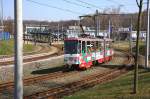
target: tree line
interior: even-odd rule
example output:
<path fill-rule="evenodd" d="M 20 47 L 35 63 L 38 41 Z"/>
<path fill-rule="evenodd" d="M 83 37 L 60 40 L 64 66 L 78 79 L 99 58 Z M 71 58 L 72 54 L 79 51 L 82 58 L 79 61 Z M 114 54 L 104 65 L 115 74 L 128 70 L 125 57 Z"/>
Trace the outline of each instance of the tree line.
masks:
<path fill-rule="evenodd" d="M 115 9 L 107 10 L 107 9 L 97 15 L 99 16 L 97 17 L 100 22 L 100 29 L 103 30 L 107 30 L 109 25 L 109 19 L 111 23 L 111 26 L 114 28 L 112 29 L 116 29 L 120 27 L 130 27 L 132 21 L 133 29 L 134 30 L 136 30 L 137 23 L 138 13 L 127 13 L 129 14 L 120 13 L 120 8 Z M 49 29 L 55 29 L 55 31 L 58 27 L 58 23 L 61 28 L 63 25 L 63 29 L 67 29 L 69 26 L 74 25 L 79 25 L 79 20 L 72 20 L 60 21 L 54 22 L 56 21 L 48 22 L 50 21 L 45 21 L 29 20 L 24 20 L 23 22 L 24 32 L 25 30 L 26 25 L 31 25 L 35 26 L 39 25 L 37 26 L 43 25 L 47 25 Z M 4 31 L 9 32 L 12 34 L 14 34 L 14 21 L 11 19 L 7 20 L 4 20 Z M 86 17 L 80 20 L 80 21 L 84 27 L 85 26 L 94 27 L 95 25 L 95 21 L 94 23 L 93 18 Z M 147 17 L 146 10 L 142 12 L 141 25 L 141 30 L 146 30 L 147 26 Z M 93 15 L 95 14 L 90 14 Z M 102 15 L 105 14 L 107 15 Z"/>

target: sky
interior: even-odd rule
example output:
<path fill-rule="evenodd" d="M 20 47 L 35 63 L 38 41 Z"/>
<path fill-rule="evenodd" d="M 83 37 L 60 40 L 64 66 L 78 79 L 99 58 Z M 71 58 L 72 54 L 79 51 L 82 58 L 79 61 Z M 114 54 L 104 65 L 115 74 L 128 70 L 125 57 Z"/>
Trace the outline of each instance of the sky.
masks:
<path fill-rule="evenodd" d="M 121 12 L 129 13 L 138 12 L 138 8 L 136 4 L 136 0 L 23 0 L 23 19 L 26 20 L 31 20 L 50 21 L 57 21 L 74 19 L 78 19 L 79 16 L 87 14 L 95 13 L 96 8 L 97 9 L 101 12 L 105 9 L 112 8 L 116 8 L 120 6 L 121 6 Z M 3 0 L 3 15 L 4 19 L 11 18 L 13 19 L 14 17 L 14 0 Z M 144 8 L 146 8 L 146 5 L 144 5 Z M 145 3 L 146 0 L 144 0 Z"/>

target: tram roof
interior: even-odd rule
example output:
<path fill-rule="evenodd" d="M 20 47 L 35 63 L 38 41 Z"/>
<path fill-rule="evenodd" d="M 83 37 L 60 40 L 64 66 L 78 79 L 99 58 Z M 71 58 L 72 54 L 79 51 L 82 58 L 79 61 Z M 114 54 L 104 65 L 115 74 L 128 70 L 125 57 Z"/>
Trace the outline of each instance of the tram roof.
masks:
<path fill-rule="evenodd" d="M 112 42 L 112 39 L 107 38 L 103 39 L 97 38 L 84 38 L 78 37 L 80 38 L 75 38 L 71 37 L 73 38 L 68 38 L 64 40 L 73 40 L 86 41 L 99 41 L 103 42 L 104 40 L 107 41 Z"/>

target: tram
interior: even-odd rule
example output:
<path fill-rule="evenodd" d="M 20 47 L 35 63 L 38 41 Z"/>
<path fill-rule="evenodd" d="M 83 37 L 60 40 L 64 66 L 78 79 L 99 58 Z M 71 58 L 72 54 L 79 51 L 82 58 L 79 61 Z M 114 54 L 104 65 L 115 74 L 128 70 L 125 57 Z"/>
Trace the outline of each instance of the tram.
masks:
<path fill-rule="evenodd" d="M 103 63 L 107 61 L 110 61 L 112 59 L 114 52 L 111 46 L 112 41 L 113 40 L 109 39 L 104 38 L 106 39 L 94 38 L 86 38 L 88 37 L 84 38 L 80 37 L 76 38 L 72 37 L 73 38 L 66 38 L 64 42 L 64 59 L 65 65 L 67 68 L 71 68 L 74 67 L 72 68 L 86 69 L 91 67 L 95 64 L 93 63 Z"/>

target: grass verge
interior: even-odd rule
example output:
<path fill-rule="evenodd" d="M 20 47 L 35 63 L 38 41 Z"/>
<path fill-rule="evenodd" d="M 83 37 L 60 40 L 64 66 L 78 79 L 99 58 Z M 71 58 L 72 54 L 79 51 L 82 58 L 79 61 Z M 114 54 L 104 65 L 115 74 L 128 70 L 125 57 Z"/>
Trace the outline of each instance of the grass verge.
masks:
<path fill-rule="evenodd" d="M 95 87 L 91 88 L 90 88 L 87 90 L 82 90 L 72 95 L 64 97 L 64 99 L 150 99 L 150 71 L 148 70 L 140 69 L 139 72 L 139 89 L 138 94 L 132 94 L 133 86 L 133 71 L 131 71 L 128 73 L 124 75 L 123 75 L 116 79 L 107 83 L 96 85 Z"/>
<path fill-rule="evenodd" d="M 0 55 L 12 55 L 14 52 L 14 40 L 12 39 L 7 41 L 5 40 L 0 41 Z M 30 52 L 36 49 L 37 48 L 33 45 L 29 44 L 24 44 L 23 47 L 23 52 Z"/>

